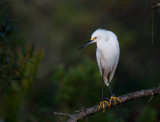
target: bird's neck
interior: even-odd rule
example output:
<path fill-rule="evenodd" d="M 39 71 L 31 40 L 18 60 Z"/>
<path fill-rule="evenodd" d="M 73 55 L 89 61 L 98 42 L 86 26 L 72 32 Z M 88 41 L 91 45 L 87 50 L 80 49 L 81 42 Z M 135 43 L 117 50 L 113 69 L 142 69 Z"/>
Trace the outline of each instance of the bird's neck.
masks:
<path fill-rule="evenodd" d="M 100 50 L 104 50 L 102 49 L 106 48 L 106 43 L 108 43 L 104 41 L 101 41 L 97 42 L 97 48 Z"/>

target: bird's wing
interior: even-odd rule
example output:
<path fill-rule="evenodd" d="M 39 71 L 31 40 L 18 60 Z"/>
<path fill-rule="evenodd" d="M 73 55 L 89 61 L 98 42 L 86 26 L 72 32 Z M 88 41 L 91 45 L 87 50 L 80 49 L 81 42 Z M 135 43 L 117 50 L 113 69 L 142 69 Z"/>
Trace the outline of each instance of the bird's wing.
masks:
<path fill-rule="evenodd" d="M 100 73 L 102 77 L 102 70 L 101 59 L 101 55 L 99 50 L 98 49 L 97 47 L 96 56 L 97 60 L 100 72 Z"/>
<path fill-rule="evenodd" d="M 112 79 L 114 75 L 115 71 L 116 70 L 119 58 L 119 54 L 116 58 L 113 68 L 110 73 L 109 79 L 107 79 L 111 82 Z"/>

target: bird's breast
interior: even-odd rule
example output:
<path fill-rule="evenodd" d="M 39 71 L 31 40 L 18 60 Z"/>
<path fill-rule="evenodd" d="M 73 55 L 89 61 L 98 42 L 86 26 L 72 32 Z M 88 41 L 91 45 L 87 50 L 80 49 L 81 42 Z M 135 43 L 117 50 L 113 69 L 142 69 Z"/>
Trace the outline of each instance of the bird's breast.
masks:
<path fill-rule="evenodd" d="M 118 63 L 119 55 L 119 45 L 115 43 L 105 42 L 101 43 L 97 43 L 97 53 L 100 55 L 97 57 L 97 61 L 100 60 L 100 64 L 102 68 L 103 67 L 106 72 L 108 72 L 112 71 L 112 70 L 115 65 L 117 61 Z"/>

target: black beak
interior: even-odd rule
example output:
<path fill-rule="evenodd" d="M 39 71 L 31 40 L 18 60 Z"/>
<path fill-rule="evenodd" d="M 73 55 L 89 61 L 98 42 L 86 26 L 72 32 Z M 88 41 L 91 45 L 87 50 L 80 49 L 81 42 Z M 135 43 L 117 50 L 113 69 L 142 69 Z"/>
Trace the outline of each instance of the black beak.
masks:
<path fill-rule="evenodd" d="M 79 48 L 79 50 L 86 46 L 92 42 L 92 40 L 90 40 L 87 42 Z"/>

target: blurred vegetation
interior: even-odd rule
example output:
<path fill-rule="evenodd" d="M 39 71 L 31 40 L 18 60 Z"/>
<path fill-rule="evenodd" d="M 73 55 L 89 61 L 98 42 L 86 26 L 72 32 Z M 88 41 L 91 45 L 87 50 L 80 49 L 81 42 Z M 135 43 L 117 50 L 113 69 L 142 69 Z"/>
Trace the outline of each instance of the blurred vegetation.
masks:
<path fill-rule="evenodd" d="M 133 1 L 129 0 L 120 1 L 116 0 L 99 1 L 91 0 L 81 1 L 83 0 L 58 0 L 27 0 L 0 0 L 0 92 L 0 121 L 13 122 L 46 122 L 66 120 L 68 118 L 54 117 L 52 114 L 53 111 L 58 111 L 70 113 L 77 110 L 94 105 L 99 103 L 101 96 L 101 79 L 95 56 L 95 45 L 90 45 L 81 51 L 78 51 L 78 48 L 89 39 L 92 32 L 99 28 L 105 28 L 114 32 L 118 37 L 121 51 L 119 64 L 114 77 L 111 83 L 112 88 L 115 95 L 120 95 L 137 90 L 149 88 L 160 85 L 160 47 L 160 30 L 159 15 L 156 11 L 153 13 L 154 17 L 153 21 L 154 25 L 154 42 L 152 45 L 151 36 L 151 20 L 150 2 L 137 0 Z M 148 103 L 149 98 L 144 98 L 132 101 L 108 110 L 104 113 L 99 113 L 88 118 L 88 121 L 95 122 L 103 121 L 114 122 L 127 121 L 132 122 L 137 121 L 141 122 L 144 121 L 160 121 L 160 97 L 156 96 Z M 109 89 L 105 86 L 105 96 L 109 98 Z"/>
<path fill-rule="evenodd" d="M 17 28 L 15 20 L 11 17 L 10 13 L 12 13 L 8 3 L 4 1 L 2 2 L 1 0 L 0 5 L 0 10 L 1 8 L 0 15 L 0 68 L 0 92 L 1 90 L 0 101 L 1 106 L 0 115 L 2 120 L 1 121 L 11 122 L 16 122 L 20 120 L 23 115 L 19 116 L 23 110 L 23 105 L 25 101 L 24 100 L 29 96 L 35 79 L 35 75 L 37 71 L 38 65 L 40 62 L 42 55 L 41 53 L 36 53 L 33 47 L 31 46 L 27 46 L 25 42 L 21 37 L 19 34 L 20 33 L 18 28 Z"/>

